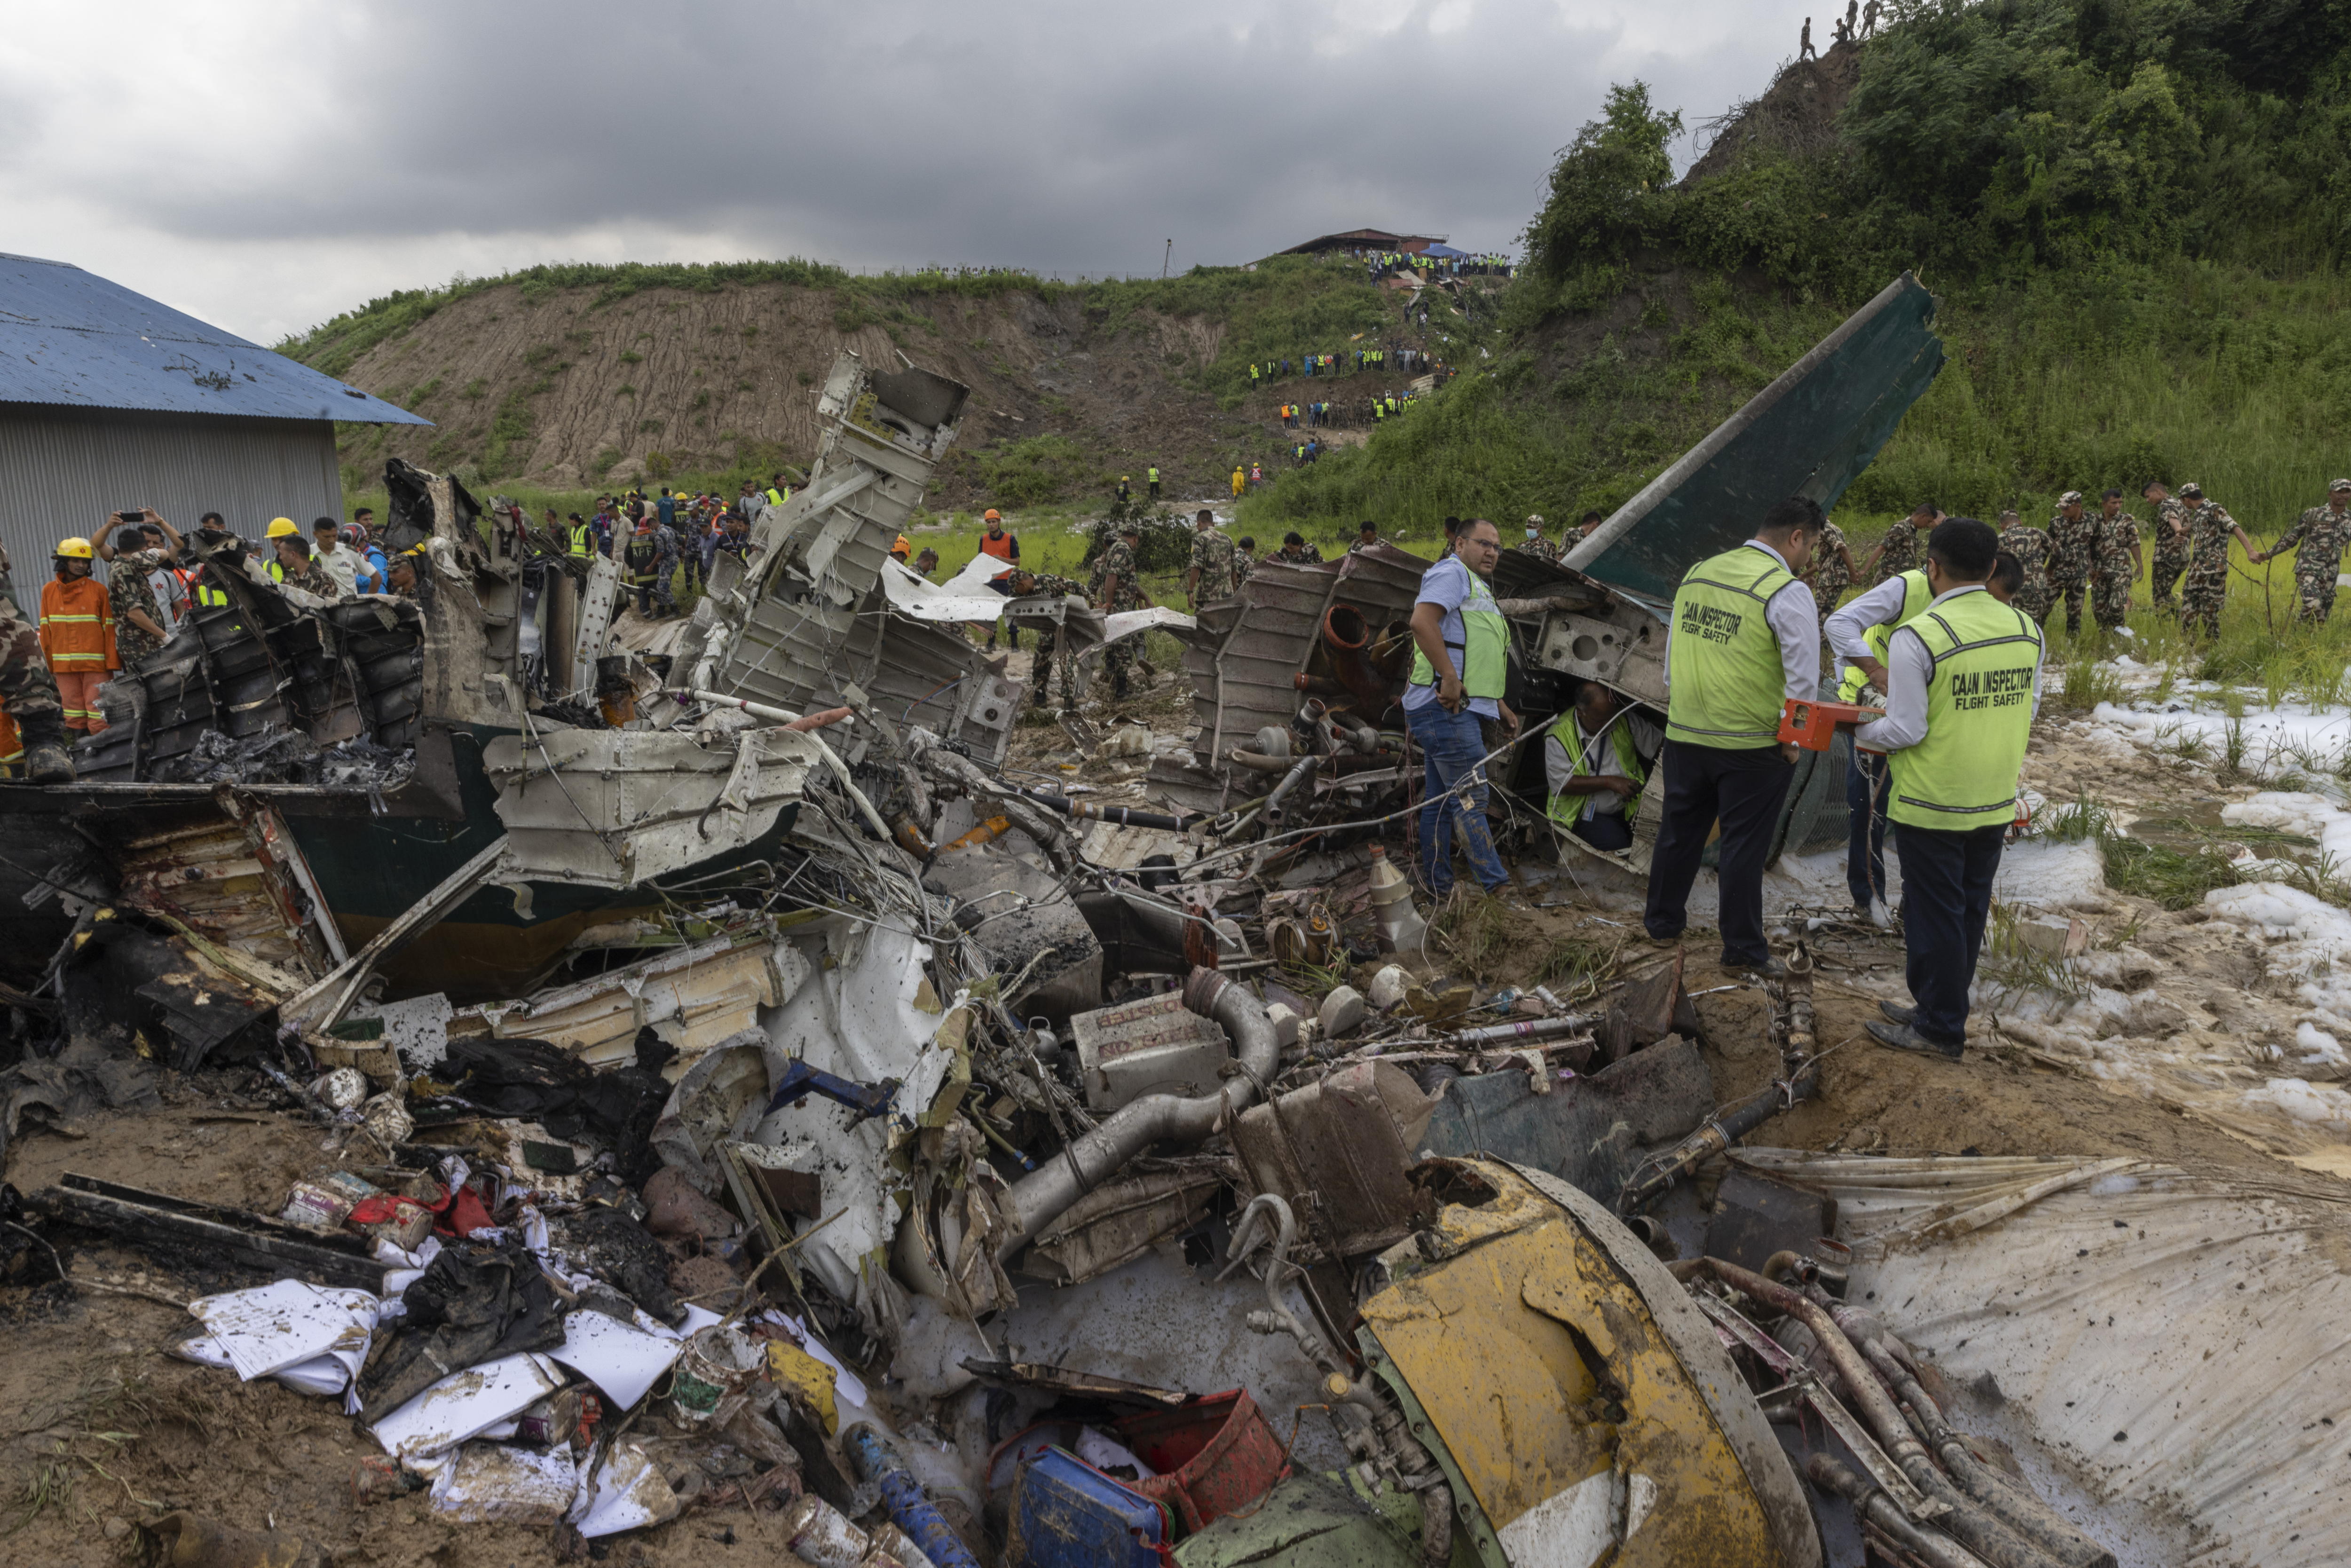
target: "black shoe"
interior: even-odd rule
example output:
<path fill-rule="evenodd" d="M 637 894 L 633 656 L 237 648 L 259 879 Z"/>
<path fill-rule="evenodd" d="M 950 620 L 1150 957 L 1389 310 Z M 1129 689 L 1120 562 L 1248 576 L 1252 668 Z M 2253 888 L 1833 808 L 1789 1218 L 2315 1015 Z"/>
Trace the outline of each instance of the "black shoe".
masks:
<path fill-rule="evenodd" d="M 1785 978 L 1789 973 L 1784 961 L 1775 956 L 1768 956 L 1762 961 L 1736 961 L 1726 956 L 1722 961 L 1722 967 L 1727 970 L 1750 978 L 1762 979 Z"/>
<path fill-rule="evenodd" d="M 1885 1019 L 1898 1026 L 1908 1028 L 1913 1026 L 1916 1014 L 1916 1008 L 1883 1001 L 1879 1005 L 1879 1010 Z"/>
<path fill-rule="evenodd" d="M 1913 1027 L 1870 1020 L 1865 1024 L 1865 1030 L 1882 1044 L 1896 1049 L 1908 1051 L 1956 1061 L 1961 1059 L 1962 1046 L 1959 1042 L 1945 1043 L 1936 1041 L 1919 1033 Z"/>
<path fill-rule="evenodd" d="M 63 746 L 54 741 L 26 746 L 24 759 L 26 774 L 32 783 L 37 785 L 70 784 L 76 781 L 76 772 L 68 753 Z"/>

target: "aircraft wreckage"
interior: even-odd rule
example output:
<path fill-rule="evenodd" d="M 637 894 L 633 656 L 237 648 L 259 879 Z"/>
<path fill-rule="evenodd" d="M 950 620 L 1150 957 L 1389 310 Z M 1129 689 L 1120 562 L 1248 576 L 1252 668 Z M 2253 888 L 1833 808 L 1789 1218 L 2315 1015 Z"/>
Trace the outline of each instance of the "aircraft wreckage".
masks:
<path fill-rule="evenodd" d="M 1780 933 L 1784 972 L 1763 983 L 1771 1083 L 1719 1105 L 1677 957 L 1606 988 L 1485 996 L 1405 967 L 1413 916 L 1376 843 L 1414 776 L 1395 711 L 1417 559 L 1382 546 L 1315 566 L 1270 565 L 1182 630 L 1196 728 L 1152 761 L 1164 814 L 1015 786 L 999 765 L 1022 694 L 959 628 L 1002 601 L 900 571 L 886 552 L 954 436 L 966 390 L 919 370 L 877 375 L 844 355 L 822 391 L 827 429 L 809 482 L 654 652 L 611 652 L 613 563 L 569 559 L 450 480 L 392 465 L 392 544 L 426 551 L 418 598 L 331 604 L 242 584 L 121 690 L 74 787 L 0 789 L 0 866 L 18 952 L 54 955 L 11 1005 L 61 1012 L 73 1052 L 130 1035 L 178 1068 L 243 1054 L 344 1138 L 371 1137 L 422 1197 L 298 1189 L 284 1223 L 71 1176 L 31 1203 L 42 1222 L 214 1245 L 371 1295 L 416 1258 L 387 1233 L 432 1205 L 460 1259 L 495 1234 L 607 1306 L 540 1326 L 542 1347 L 434 1382 L 412 1354 L 430 1323 L 379 1322 L 395 1354 L 278 1375 L 304 1393 L 342 1393 L 385 1453 L 369 1484 L 421 1487 L 458 1516 L 525 1471 L 546 1517 L 585 1537 L 658 1525 L 689 1504 L 640 1448 L 724 1431 L 805 1562 L 850 1563 L 1732 1564 L 2111 1568 L 2113 1521 L 2209 1563 L 2339 1560 L 2317 1421 L 2256 1413 L 2332 1348 L 2339 1276 L 2304 1268 L 2305 1194 L 2217 1184 L 2135 1159 L 1869 1159 L 1746 1146 L 1821 1077 L 1805 934 Z M 1530 714 L 1579 679 L 1662 704 L 1663 601 L 1678 570 L 1792 490 L 1834 501 L 1940 363 L 1926 292 L 1902 278 L 1557 565 L 1506 555 L 1499 579 Z M 2189 1354 L 2235 1329 L 2244 1271 L 2278 1274 L 2260 1377 Z M 575 1371 L 629 1419 L 587 1433 L 580 1462 L 533 1458 Z M 2154 1291 L 2127 1262 L 2149 1238 L 2212 1264 Z M 1087 642 L 1132 629 L 1059 601 L 1014 606 Z M 1280 981 L 1361 961 L 1385 967 L 1311 999 Z M 1820 834 L 1833 802 L 1809 788 L 1790 814 L 1787 842 Z M 684 1253 L 633 1255 L 634 1214 Z M 225 1330 L 188 1356 L 246 1370 Z M 2314 1542 L 2246 1559 L 2228 1542 Z"/>

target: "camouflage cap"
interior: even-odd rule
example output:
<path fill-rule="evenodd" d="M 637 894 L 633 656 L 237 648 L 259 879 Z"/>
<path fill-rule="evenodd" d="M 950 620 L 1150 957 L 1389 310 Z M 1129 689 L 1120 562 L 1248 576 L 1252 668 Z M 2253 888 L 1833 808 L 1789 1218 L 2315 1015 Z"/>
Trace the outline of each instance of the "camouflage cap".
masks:
<path fill-rule="evenodd" d="M 2331 482 L 2329 488 L 2329 495 L 2351 492 L 2351 478 L 2338 478 Z"/>
<path fill-rule="evenodd" d="M 2077 490 L 2069 490 L 2060 496 L 2058 505 L 2063 506 L 2082 504 L 2084 500 L 2083 493 Z"/>
<path fill-rule="evenodd" d="M 2184 498 L 2202 498 L 2203 493 L 2199 484 L 2191 481 L 2184 484 L 2179 488 L 2179 495 Z"/>

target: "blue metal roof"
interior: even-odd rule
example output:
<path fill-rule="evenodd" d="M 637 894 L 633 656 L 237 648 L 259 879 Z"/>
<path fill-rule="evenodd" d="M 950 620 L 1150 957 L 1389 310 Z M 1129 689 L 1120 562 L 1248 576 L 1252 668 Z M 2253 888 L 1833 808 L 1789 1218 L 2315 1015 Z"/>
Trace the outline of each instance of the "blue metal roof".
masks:
<path fill-rule="evenodd" d="M 0 253 L 0 402 L 292 419 L 429 425 L 431 422 L 69 264 Z"/>

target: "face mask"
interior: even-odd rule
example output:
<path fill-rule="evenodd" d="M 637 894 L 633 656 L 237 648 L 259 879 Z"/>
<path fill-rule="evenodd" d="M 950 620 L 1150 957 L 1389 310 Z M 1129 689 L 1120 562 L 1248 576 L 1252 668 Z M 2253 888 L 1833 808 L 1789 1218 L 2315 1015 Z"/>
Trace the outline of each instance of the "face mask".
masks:
<path fill-rule="evenodd" d="M 1540 530 L 1534 528 L 1530 528 L 1525 530 L 1527 538 L 1539 538 Z"/>

